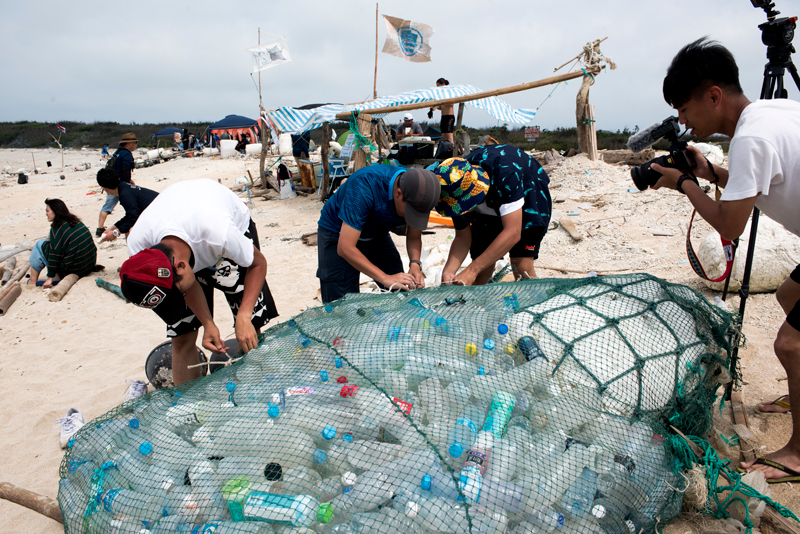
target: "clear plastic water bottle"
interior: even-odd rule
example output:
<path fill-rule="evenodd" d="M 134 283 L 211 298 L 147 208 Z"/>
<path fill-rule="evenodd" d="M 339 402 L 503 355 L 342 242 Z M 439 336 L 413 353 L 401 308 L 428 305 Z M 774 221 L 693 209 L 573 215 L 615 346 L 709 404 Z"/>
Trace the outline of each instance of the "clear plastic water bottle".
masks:
<path fill-rule="evenodd" d="M 223 499 L 222 490 L 224 479 L 217 474 L 215 462 L 208 460 L 200 460 L 189 467 L 188 474 L 192 488 L 192 495 L 194 500 L 198 505 L 200 515 L 206 520 L 215 519 L 225 519 L 229 516 L 227 507 Z"/>
<path fill-rule="evenodd" d="M 464 464 L 459 475 L 459 486 L 461 491 L 468 500 L 472 503 L 477 502 L 480 497 L 484 477 L 490 460 L 494 438 L 494 434 L 487 431 L 480 431 L 477 436 L 475 443 L 468 453 Z"/>
<path fill-rule="evenodd" d="M 282 477 L 283 470 L 281 464 L 274 462 L 272 457 L 268 458 L 249 456 L 227 456 L 220 460 L 217 469 L 218 475 L 224 480 L 228 480 L 240 476 L 247 476 L 253 483 L 266 482 L 274 482 Z"/>
<path fill-rule="evenodd" d="M 269 525 L 256 521 L 246 521 L 242 522 L 226 521 L 209 521 L 191 530 L 191 534 L 268 534 L 273 532 Z"/>
<path fill-rule="evenodd" d="M 542 402 L 536 402 L 531 405 L 529 415 L 531 420 L 538 432 L 549 433 L 561 431 L 569 433 L 574 429 L 592 420 L 598 416 L 602 408 L 601 398 L 596 389 L 587 387 L 579 387 Z"/>
<path fill-rule="evenodd" d="M 317 521 L 321 508 L 319 502 L 310 495 L 282 495 L 255 491 L 248 494 L 243 505 L 244 516 L 246 520 L 261 521 L 274 524 L 307 527 Z"/>
<path fill-rule="evenodd" d="M 491 480 L 508 481 L 515 477 L 519 455 L 519 447 L 515 441 L 508 439 L 495 439 L 489 465 L 486 472 L 486 477 Z"/>
<path fill-rule="evenodd" d="M 112 514 L 101 509 L 92 514 L 87 515 L 83 521 L 85 529 L 78 531 L 95 532 L 132 533 L 139 533 L 143 530 L 149 532 L 145 527 L 141 521 L 127 518 L 117 518 Z"/>
<path fill-rule="evenodd" d="M 447 424 L 448 418 L 447 408 L 445 404 L 444 392 L 440 380 L 436 378 L 430 378 L 423 381 L 418 388 L 418 392 L 425 416 L 429 425 L 443 426 Z"/>
<path fill-rule="evenodd" d="M 468 404 L 460 414 L 448 437 L 448 452 L 451 457 L 456 458 L 462 458 L 463 454 L 470 450 L 475 443 L 479 430 L 482 426 L 485 419 L 485 412 L 474 404 Z"/>
<path fill-rule="evenodd" d="M 313 469 L 303 466 L 287 469 L 283 475 L 283 477 L 272 486 L 271 493 L 292 494 L 312 494 L 315 488 L 322 479 L 321 475 Z"/>
<path fill-rule="evenodd" d="M 559 528 L 563 527 L 565 523 L 565 519 L 564 515 L 557 512 L 547 505 L 522 514 L 523 519 L 528 522 L 540 531 L 547 532 L 552 532 Z"/>
<path fill-rule="evenodd" d="M 105 511 L 115 516 L 119 516 L 140 521 L 149 524 L 163 517 L 164 505 L 163 498 L 159 496 L 140 493 L 133 490 L 116 488 L 105 491 L 101 498 L 101 503 Z"/>
<path fill-rule="evenodd" d="M 617 501 L 613 501 L 601 498 L 594 501 L 591 510 L 591 512 L 599 525 L 604 529 L 607 534 L 631 534 L 635 532 L 635 525 L 630 521 L 625 519 L 628 512 L 628 508 Z"/>
<path fill-rule="evenodd" d="M 444 394 L 445 404 L 448 411 L 448 419 L 453 420 L 457 419 L 469 402 L 469 388 L 463 382 L 455 381 L 449 384 L 445 389 Z"/>
<path fill-rule="evenodd" d="M 569 518 L 576 518 L 586 516 L 590 512 L 595 496 L 597 485 L 597 474 L 588 468 L 584 468 L 583 472 L 567 490 L 564 494 L 560 501 L 559 509 Z"/>

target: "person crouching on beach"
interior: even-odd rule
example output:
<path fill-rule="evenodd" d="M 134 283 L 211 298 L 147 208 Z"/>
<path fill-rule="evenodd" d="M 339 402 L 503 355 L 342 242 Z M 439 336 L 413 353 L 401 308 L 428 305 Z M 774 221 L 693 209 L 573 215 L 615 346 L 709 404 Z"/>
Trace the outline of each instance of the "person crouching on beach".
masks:
<path fill-rule="evenodd" d="M 167 336 L 171 339 L 173 382 L 177 385 L 201 376 L 201 369 L 188 367 L 197 362 L 196 340 L 198 328 L 203 327 L 202 346 L 214 352 L 223 353 L 227 351 L 213 318 L 214 288 L 222 291 L 234 316 L 236 336 L 240 349 L 246 352 L 257 347 L 259 330 L 278 314 L 266 280 L 267 262 L 260 250 L 257 232 L 248 208 L 231 190 L 212 180 L 203 179 L 180 182 L 166 188 L 139 217 L 128 236 L 127 245 L 131 256 L 120 268 L 120 287 L 124 296 L 135 305 L 153 310 L 167 324 Z"/>
<path fill-rule="evenodd" d="M 113 169 L 99 169 L 96 179 L 98 183 L 108 195 L 117 196 L 125 212 L 124 217 L 105 230 L 101 236 L 101 241 L 114 241 L 122 234 L 127 234 L 138 219 L 140 215 L 159 194 L 155 191 L 121 181 Z"/>
<path fill-rule="evenodd" d="M 494 271 L 495 263 L 508 253 L 516 279 L 535 278 L 534 260 L 538 258 L 541 243 L 550 222 L 552 203 L 548 188 L 549 178 L 536 160 L 518 148 L 508 145 L 491 145 L 475 150 L 465 158 L 452 158 L 444 161 L 432 171 L 439 177 L 441 185 L 441 198 L 436 209 L 443 215 L 452 217 L 456 233 L 442 276 L 443 283 L 460 282 L 466 285 L 480 285 L 488 282 Z M 469 252 L 473 262 L 459 273 L 458 270 Z"/>

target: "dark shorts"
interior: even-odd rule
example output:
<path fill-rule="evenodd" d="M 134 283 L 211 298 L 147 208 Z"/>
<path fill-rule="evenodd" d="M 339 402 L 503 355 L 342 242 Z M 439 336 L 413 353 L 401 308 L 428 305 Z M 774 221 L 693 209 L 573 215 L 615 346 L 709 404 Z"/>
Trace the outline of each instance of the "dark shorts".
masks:
<path fill-rule="evenodd" d="M 474 260 L 480 256 L 491 244 L 503 230 L 502 217 L 476 213 L 472 215 L 470 224 L 472 236 L 472 242 L 470 248 L 470 256 Z M 509 254 L 511 258 L 529 258 L 538 259 L 541 242 L 547 231 L 547 227 L 532 227 L 526 230 L 522 230 L 520 240 L 510 249 Z"/>
<path fill-rule="evenodd" d="M 796 330 L 800 331 L 800 300 L 794 306 L 792 310 L 788 313 L 786 318 L 786 322 Z M 790 279 L 799 284 L 800 284 L 800 265 L 798 265 L 793 271 L 790 275 Z"/>
<path fill-rule="evenodd" d="M 222 258 L 215 266 L 203 269 L 194 274 L 202 289 L 210 311 L 213 317 L 214 305 L 214 297 L 213 290 L 218 289 L 224 293 L 235 321 L 236 315 L 241 304 L 244 292 L 244 280 L 247 273 L 247 267 L 242 267 L 227 258 Z M 270 319 L 279 316 L 268 285 L 265 279 L 260 295 L 254 307 L 251 322 L 257 331 L 267 324 Z M 175 337 L 198 330 L 202 325 L 188 306 L 185 305 L 184 313 L 178 318 L 167 318 L 158 313 L 159 307 L 153 309 L 167 325 L 167 337 Z M 251 220 L 249 229 L 245 234 L 253 243 L 256 248 L 260 250 L 259 241 L 255 224 Z"/>
<path fill-rule="evenodd" d="M 339 234 L 318 226 L 317 244 L 318 248 L 318 267 L 316 275 L 320 280 L 322 301 L 326 304 L 337 300 L 346 294 L 359 292 L 359 282 L 360 272 L 343 258 L 339 256 L 337 251 Z M 398 251 L 391 238 L 387 232 L 387 235 L 366 240 L 359 240 L 357 246 L 370 262 L 387 274 L 395 274 L 403 272 L 403 265 Z M 381 288 L 385 289 L 384 285 L 378 284 Z"/>
<path fill-rule="evenodd" d="M 455 130 L 455 124 L 456 120 L 455 115 L 442 115 L 440 125 L 441 133 L 453 133 Z"/>

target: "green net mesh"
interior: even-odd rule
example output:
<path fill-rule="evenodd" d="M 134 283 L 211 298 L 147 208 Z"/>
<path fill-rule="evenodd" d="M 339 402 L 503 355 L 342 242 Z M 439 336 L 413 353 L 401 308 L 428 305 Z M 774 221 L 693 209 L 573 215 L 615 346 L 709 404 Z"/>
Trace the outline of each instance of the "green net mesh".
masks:
<path fill-rule="evenodd" d="M 62 462 L 59 498 L 67 532 L 137 532 L 295 533 L 514 532 L 629 533 L 667 522 L 679 514 L 684 486 L 676 456 L 664 442 L 671 425 L 690 435 L 703 435 L 711 428 L 711 411 L 718 387 L 713 371 L 729 362 L 733 318 L 691 289 L 645 275 L 576 279 L 548 279 L 473 287 L 442 287 L 380 295 L 349 295 L 333 305 L 312 309 L 261 334 L 259 347 L 231 366 L 177 388 L 159 390 L 126 403 L 82 428 L 74 437 Z"/>

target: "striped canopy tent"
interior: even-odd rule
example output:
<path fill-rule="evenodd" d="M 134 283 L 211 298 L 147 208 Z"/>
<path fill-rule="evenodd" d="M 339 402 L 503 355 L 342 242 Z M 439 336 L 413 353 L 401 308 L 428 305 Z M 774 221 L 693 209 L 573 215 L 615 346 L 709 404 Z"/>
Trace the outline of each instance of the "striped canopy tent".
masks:
<path fill-rule="evenodd" d="M 298 133 L 316 128 L 327 122 L 335 121 L 336 114 L 353 111 L 367 112 L 372 109 L 420 103 L 443 99 L 461 97 L 481 93 L 480 89 L 470 85 L 458 85 L 454 86 L 436 87 L 408 92 L 392 96 L 383 96 L 371 101 L 351 105 L 330 104 L 310 109 L 285 107 L 266 113 L 280 131 L 286 133 Z M 534 120 L 535 110 L 515 109 L 495 96 L 465 102 L 487 112 L 500 121 L 509 123 L 528 124 Z M 382 117 L 387 114 L 375 114 L 374 117 Z"/>

